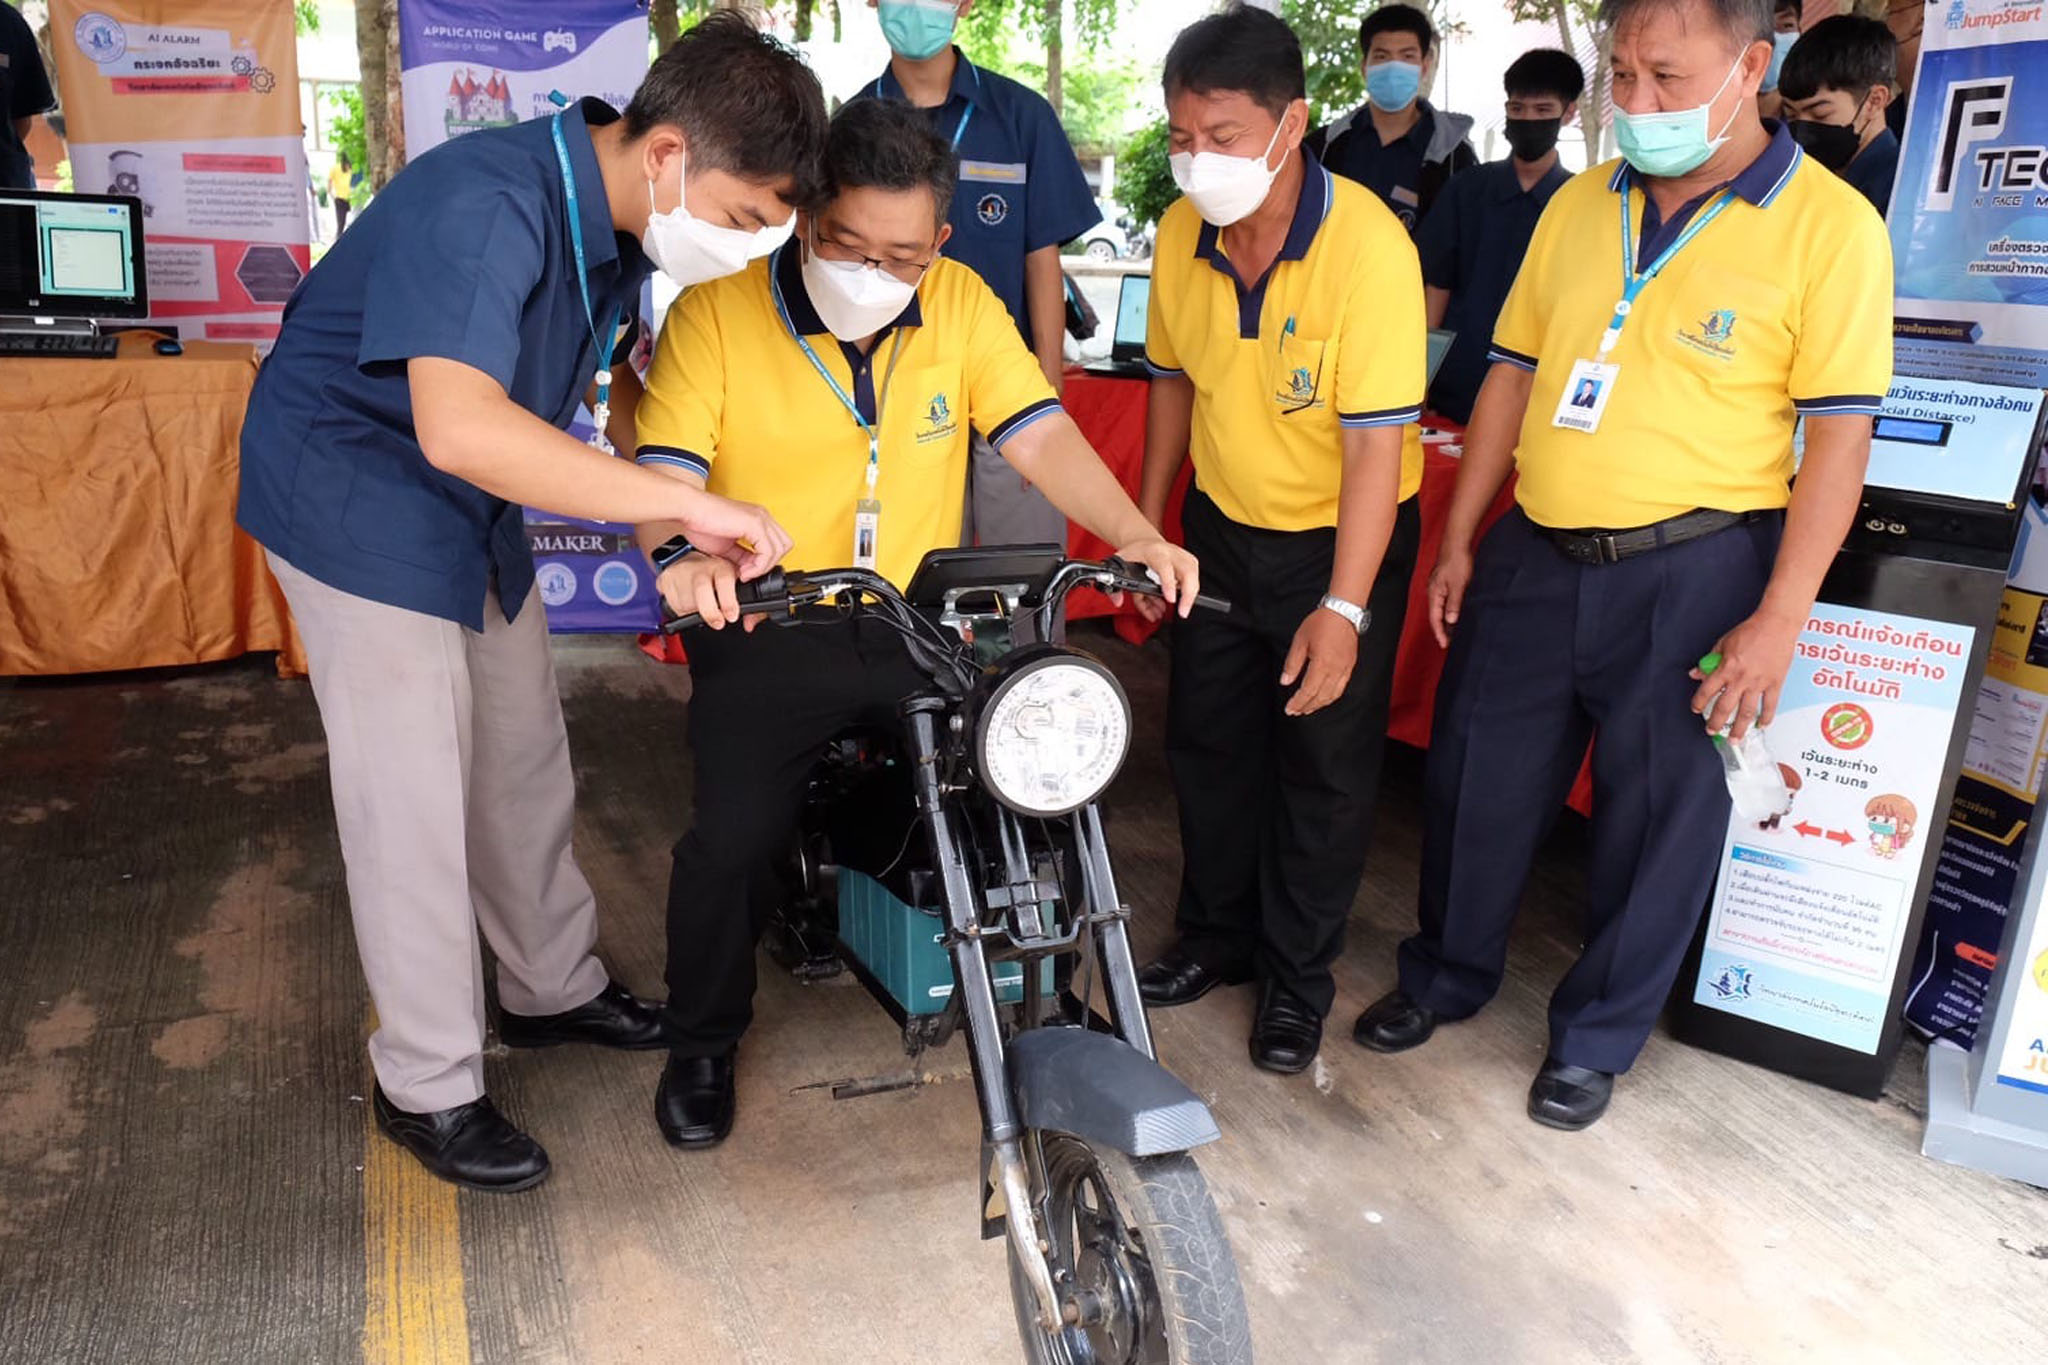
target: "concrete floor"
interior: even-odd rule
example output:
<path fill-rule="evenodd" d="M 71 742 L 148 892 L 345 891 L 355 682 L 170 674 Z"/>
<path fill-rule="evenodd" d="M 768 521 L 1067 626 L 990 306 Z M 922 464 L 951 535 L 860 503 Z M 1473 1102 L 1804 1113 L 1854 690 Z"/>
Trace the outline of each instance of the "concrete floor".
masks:
<path fill-rule="evenodd" d="M 366 1125 L 365 994 L 356 970 L 310 692 L 252 660 L 191 673 L 0 685 L 0 1313 L 0 1360 L 31 1362 L 933 1362 L 1017 1360 L 1001 1247 L 976 1238 L 974 1100 L 966 1083 L 839 1103 L 805 1085 L 900 1067 L 896 1031 L 857 988 L 769 981 L 744 1059 L 740 1130 L 722 1150 L 685 1156 L 662 1145 L 649 1113 L 659 1056 L 568 1051 L 491 1057 L 493 1094 L 553 1152 L 555 1178 L 525 1196 L 458 1195 L 424 1176 Z M 1391 763 L 1369 880 L 1356 906 L 1332 1040 L 1314 1073 L 1288 1081 L 1252 1071 L 1244 1054 L 1250 992 L 1231 990 L 1154 1020 L 1163 1058 L 1213 1103 L 1226 1138 L 1202 1155 L 1241 1263 L 1262 1362 L 2040 1361 L 2048 1351 L 2048 1195 L 1920 1159 L 1920 1057 L 1910 1052 L 1885 1102 L 1854 1101 L 1657 1039 L 1593 1131 L 1562 1136 L 1525 1120 L 1523 1093 L 1542 1052 L 1545 993 L 1568 959 L 1584 837 L 1568 820 L 1546 850 L 1500 1001 L 1415 1054 L 1377 1058 L 1348 1043 L 1349 1019 L 1390 982 L 1392 948 L 1411 923 L 1417 856 L 1418 764 L 1406 754 Z M 603 951 L 628 986 L 658 993 L 666 849 L 687 806 L 683 672 L 658 668 L 615 641 L 579 641 L 560 651 L 582 793 L 578 848 L 606 911 Z M 1144 950 L 1165 938 L 1178 859 L 1159 751 L 1164 656 L 1089 635 L 1131 687 L 1139 745 L 1116 794 L 1110 831 Z"/>

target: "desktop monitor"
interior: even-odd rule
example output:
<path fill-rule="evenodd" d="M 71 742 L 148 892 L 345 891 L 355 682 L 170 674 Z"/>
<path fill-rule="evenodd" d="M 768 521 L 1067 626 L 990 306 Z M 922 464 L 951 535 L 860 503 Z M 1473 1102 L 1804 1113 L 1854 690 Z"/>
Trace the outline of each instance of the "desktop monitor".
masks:
<path fill-rule="evenodd" d="M 143 319 L 149 311 L 144 265 L 144 237 L 141 201 L 130 196 L 80 195 L 0 188 L 0 317 L 39 319 Z"/>

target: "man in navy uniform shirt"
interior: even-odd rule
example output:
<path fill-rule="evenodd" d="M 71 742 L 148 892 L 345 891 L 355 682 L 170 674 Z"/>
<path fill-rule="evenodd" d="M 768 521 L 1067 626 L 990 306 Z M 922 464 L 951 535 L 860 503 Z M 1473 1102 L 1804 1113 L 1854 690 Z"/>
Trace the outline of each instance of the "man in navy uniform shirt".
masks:
<path fill-rule="evenodd" d="M 1888 28 L 1880 20 L 1845 14 L 1823 20 L 1802 36 L 1785 61 L 1780 86 L 1788 132 L 1809 154 L 1864 195 L 1882 216 L 1888 211 L 1901 150 L 1899 140 L 1885 121 L 1895 90 L 1895 44 Z"/>
<path fill-rule="evenodd" d="M 1059 250 L 1098 222 L 1101 214 L 1056 114 L 1043 96 L 1006 77 L 973 65 L 951 41 L 957 17 L 972 7 L 972 0 L 871 0 L 893 53 L 889 69 L 862 89 L 861 96 L 902 99 L 928 112 L 935 130 L 951 142 L 959 158 L 959 178 L 948 216 L 952 232 L 943 252 L 973 269 L 1004 303 L 1058 394 L 1062 390 L 1065 289 Z M 1067 542 L 1067 520 L 984 439 L 975 439 L 965 539 L 970 544 Z"/>
<path fill-rule="evenodd" d="M 826 117 L 820 85 L 798 56 L 735 15 L 714 15 L 656 61 L 622 117 L 595 99 L 513 128 L 475 133 L 432 150 L 392 182 L 300 287 L 253 393 L 242 441 L 241 523 L 266 549 L 304 638 L 328 744 L 334 800 L 359 950 L 380 1025 L 371 1042 L 378 1124 L 436 1175 L 476 1189 L 525 1189 L 547 1176 L 546 1152 L 493 1108 L 483 1089 L 484 998 L 478 930 L 497 958 L 502 1040 L 514 1047 L 580 1042 L 633 1049 L 662 1046 L 659 1009 L 612 984 L 595 956 L 595 899 L 570 850 L 574 780 L 520 504 L 614 522 L 680 521 L 700 550 L 730 555 L 750 577 L 773 565 L 790 542 L 765 510 L 717 497 L 582 443 L 565 432 L 580 403 L 590 402 L 613 445 L 632 451 L 639 387 L 625 359 L 636 300 L 654 267 L 685 285 L 736 272 L 789 237 L 795 206 L 815 191 Z"/>
<path fill-rule="evenodd" d="M 12 7 L 0 3 L 0 188 L 35 188 L 34 165 L 25 147 L 35 116 L 53 108 L 54 98 L 31 27 Z"/>
<path fill-rule="evenodd" d="M 1435 70 L 1437 35 L 1427 14 L 1411 5 L 1392 2 L 1375 8 L 1361 23 L 1359 42 L 1368 97 L 1366 104 L 1309 137 L 1307 144 L 1331 171 L 1371 188 L 1412 233 L 1429 213 L 1439 193 L 1454 174 L 1477 164 L 1477 156 L 1466 137 L 1474 123 L 1468 116 L 1438 111 L 1423 95 Z"/>
<path fill-rule="evenodd" d="M 1505 133 L 1512 155 L 1453 178 L 1416 233 L 1431 327 L 1451 330 L 1456 336 L 1432 385 L 1428 401 L 1433 411 L 1461 424 L 1467 422 L 1485 374 L 1492 331 L 1545 205 L 1570 175 L 1561 167 L 1556 147 L 1561 128 L 1574 117 L 1584 85 L 1584 71 L 1569 53 L 1541 48 L 1519 57 L 1506 71 Z"/>

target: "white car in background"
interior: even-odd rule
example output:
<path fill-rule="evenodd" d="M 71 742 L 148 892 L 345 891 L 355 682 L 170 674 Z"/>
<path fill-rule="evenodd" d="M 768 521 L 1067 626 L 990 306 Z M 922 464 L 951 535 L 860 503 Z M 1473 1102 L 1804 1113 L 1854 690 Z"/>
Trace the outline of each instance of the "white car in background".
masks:
<path fill-rule="evenodd" d="M 1123 258 L 1148 254 L 1137 247 L 1145 236 L 1134 236 L 1127 225 L 1132 221 L 1129 211 L 1117 205 L 1096 201 L 1101 217 L 1097 223 L 1085 231 L 1076 241 L 1082 255 L 1093 262 L 1104 264 Z"/>

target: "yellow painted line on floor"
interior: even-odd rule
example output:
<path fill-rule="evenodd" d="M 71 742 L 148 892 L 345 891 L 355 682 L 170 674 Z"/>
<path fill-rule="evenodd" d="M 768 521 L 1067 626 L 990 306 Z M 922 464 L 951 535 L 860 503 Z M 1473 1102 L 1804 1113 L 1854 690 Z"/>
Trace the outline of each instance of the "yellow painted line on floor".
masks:
<path fill-rule="evenodd" d="M 379 1132 L 368 1096 L 363 1105 L 366 1117 L 363 1212 L 366 1265 L 366 1302 L 362 1341 L 364 1365 L 470 1365 L 471 1357 L 456 1188 L 428 1174 L 410 1154 Z"/>

